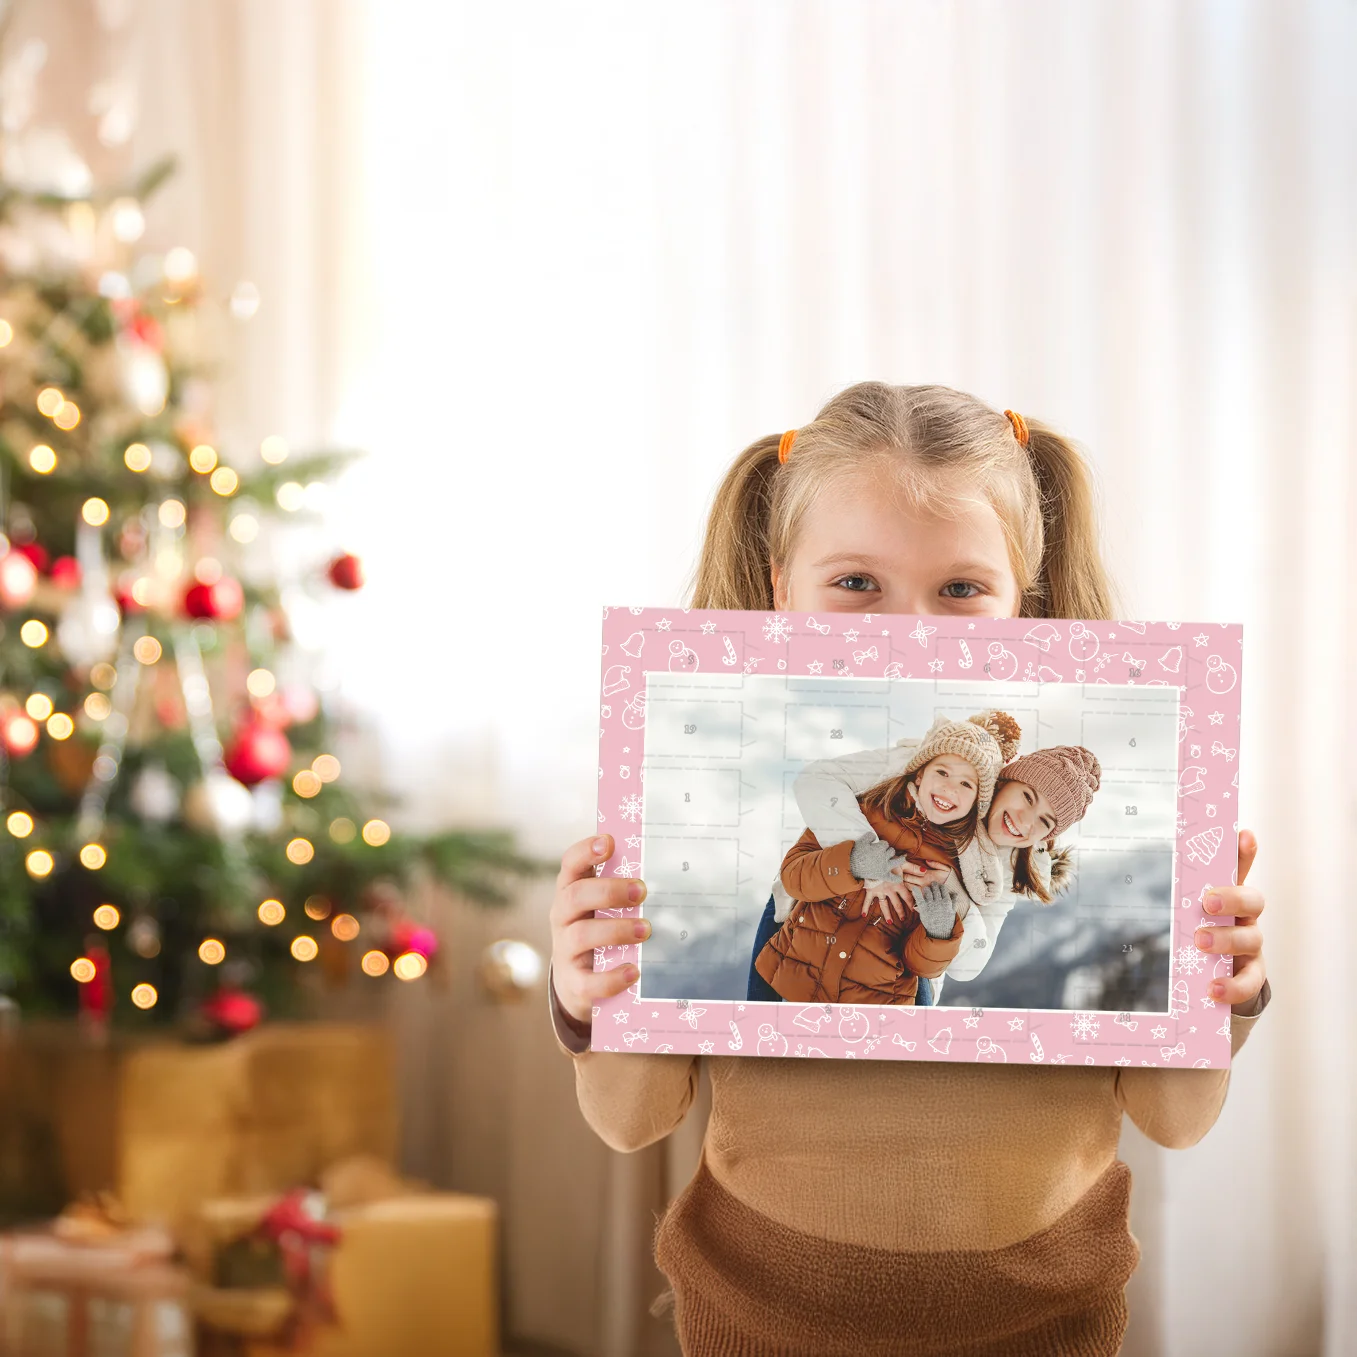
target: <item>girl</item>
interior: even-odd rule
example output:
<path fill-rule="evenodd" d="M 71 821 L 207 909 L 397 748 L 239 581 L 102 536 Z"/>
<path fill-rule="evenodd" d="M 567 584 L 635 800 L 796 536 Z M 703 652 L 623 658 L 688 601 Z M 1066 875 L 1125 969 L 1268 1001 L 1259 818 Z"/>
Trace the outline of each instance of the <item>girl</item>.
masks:
<path fill-rule="evenodd" d="M 1015 750 L 1021 731 L 1008 714 L 993 711 L 963 722 L 938 719 L 898 775 L 853 798 L 866 829 L 860 838 L 824 847 L 809 828 L 784 859 L 780 881 L 791 900 L 787 919 L 756 956 L 758 974 L 780 998 L 799 1002 L 915 1004 L 920 981 L 939 977 L 962 943 L 962 921 L 972 902 L 955 875 L 992 798 L 998 770 Z M 895 915 L 870 907 L 865 882 L 887 877 L 898 854 L 926 872 L 931 867 L 947 873 L 945 886 L 938 884 Z"/>
<path fill-rule="evenodd" d="M 1003 1354 L 1007 1357 L 1116 1354 L 1126 1325 L 1125 1285 L 1138 1257 L 1127 1223 L 1129 1172 L 1115 1157 L 1123 1112 L 1162 1146 L 1192 1145 L 1217 1119 L 1229 1071 L 710 1057 L 712 1108 L 698 1173 L 666 1212 L 656 1236 L 657 1261 L 672 1283 L 679 1336 L 687 1354 Z M 759 439 L 736 459 L 714 501 L 691 602 L 699 608 L 1109 618 L 1111 597 L 1097 548 L 1089 473 L 1074 447 L 1051 429 L 948 388 L 859 384 L 837 394 L 805 428 Z M 698 1056 L 590 1053 L 591 1004 L 638 979 L 633 964 L 594 974 L 592 949 L 648 937 L 645 919 L 594 915 L 644 900 L 643 882 L 595 875 L 616 849 L 610 836 L 584 838 L 564 855 L 553 909 L 552 1009 L 559 1040 L 572 1055 L 583 1115 L 612 1148 L 632 1151 L 665 1137 L 684 1117 L 695 1095 Z M 1260 893 L 1226 881 L 1205 899 L 1207 913 L 1237 917 L 1236 926 L 1200 930 L 1198 948 L 1236 957 L 1235 974 L 1212 981 L 1214 999 L 1233 1006 L 1232 1045 L 1237 1052 L 1267 1000 L 1259 929 Z M 1257 850 L 1253 835 L 1242 834 L 1238 875 L 1243 882 Z"/>

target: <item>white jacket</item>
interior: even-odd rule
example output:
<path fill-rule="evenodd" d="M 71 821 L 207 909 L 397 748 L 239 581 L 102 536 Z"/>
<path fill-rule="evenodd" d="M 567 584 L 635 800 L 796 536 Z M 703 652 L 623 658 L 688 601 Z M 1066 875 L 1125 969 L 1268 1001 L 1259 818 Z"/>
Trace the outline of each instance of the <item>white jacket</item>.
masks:
<path fill-rule="evenodd" d="M 799 810 L 822 847 L 875 834 L 857 802 L 857 797 L 880 783 L 901 774 L 921 741 L 906 737 L 890 748 L 863 751 L 810 763 L 797 778 L 793 788 Z M 944 885 L 962 908 L 963 942 L 946 974 L 960 980 L 970 980 L 980 973 L 992 953 L 1000 928 L 1012 907 L 1011 877 L 1006 868 L 1006 856 L 993 844 L 982 824 L 959 860 L 962 882 L 953 874 Z M 778 877 L 773 884 L 775 919 L 784 922 L 792 904 Z M 941 991 L 941 980 L 933 982 L 935 995 Z"/>

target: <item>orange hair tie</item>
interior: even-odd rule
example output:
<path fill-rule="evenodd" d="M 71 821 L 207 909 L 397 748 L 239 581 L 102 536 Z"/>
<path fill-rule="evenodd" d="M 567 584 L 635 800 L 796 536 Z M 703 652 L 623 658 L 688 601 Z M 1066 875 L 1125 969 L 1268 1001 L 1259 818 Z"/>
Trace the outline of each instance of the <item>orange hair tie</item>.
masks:
<path fill-rule="evenodd" d="M 1004 413 L 1011 423 L 1017 441 L 1025 448 L 1029 446 L 1030 434 L 1025 421 L 1021 415 L 1012 410 L 1005 410 Z"/>
<path fill-rule="evenodd" d="M 783 433 L 780 439 L 778 449 L 778 460 L 780 464 L 786 464 L 798 431 L 792 428 Z"/>

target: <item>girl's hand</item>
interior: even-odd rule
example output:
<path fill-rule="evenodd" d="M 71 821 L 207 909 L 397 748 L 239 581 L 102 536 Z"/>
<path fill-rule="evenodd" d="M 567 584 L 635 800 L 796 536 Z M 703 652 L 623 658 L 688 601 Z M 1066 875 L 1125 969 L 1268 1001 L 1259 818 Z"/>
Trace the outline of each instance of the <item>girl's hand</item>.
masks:
<path fill-rule="evenodd" d="M 1262 987 L 1266 976 L 1261 930 L 1257 922 L 1266 904 L 1259 890 L 1243 885 L 1257 853 L 1256 837 L 1249 831 L 1240 831 L 1237 885 L 1212 886 L 1203 903 L 1206 913 L 1236 917 L 1235 925 L 1198 928 L 1195 939 L 1196 946 L 1204 952 L 1235 957 L 1234 975 L 1213 980 L 1209 990 L 1212 998 L 1236 1008 L 1251 1008 Z"/>
<path fill-rule="evenodd" d="M 891 865 L 891 875 L 900 878 L 906 888 L 912 887 L 921 889 L 928 886 L 945 882 L 950 873 L 946 867 L 921 868 L 906 857 L 900 855 Z"/>
<path fill-rule="evenodd" d="M 864 915 L 873 904 L 877 905 L 883 918 L 890 920 L 903 921 L 910 903 L 906 887 L 893 878 L 886 881 L 865 881 L 863 885 L 866 893 L 864 907 Z"/>
<path fill-rule="evenodd" d="M 593 972 L 593 952 L 598 947 L 631 945 L 650 936 L 651 926 L 646 920 L 634 917 L 595 918 L 595 911 L 624 908 L 641 903 L 647 892 L 641 880 L 595 876 L 595 866 L 608 860 L 615 850 L 611 835 L 577 841 L 563 856 L 550 916 L 552 943 L 552 973 L 556 997 L 563 1011 L 579 1026 L 589 1027 L 595 1003 L 619 993 L 638 978 L 639 969 L 631 963 L 603 972 Z"/>

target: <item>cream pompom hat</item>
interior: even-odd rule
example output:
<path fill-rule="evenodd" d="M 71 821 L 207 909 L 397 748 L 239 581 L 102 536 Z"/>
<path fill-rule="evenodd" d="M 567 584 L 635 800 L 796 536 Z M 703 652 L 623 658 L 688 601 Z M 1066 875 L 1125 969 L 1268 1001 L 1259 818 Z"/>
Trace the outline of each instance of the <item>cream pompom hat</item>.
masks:
<path fill-rule="evenodd" d="M 952 754 L 964 759 L 976 767 L 978 782 L 977 803 L 979 816 L 982 821 L 990 808 L 1000 768 L 1016 755 L 1022 731 L 1014 718 L 1002 711 L 989 710 L 961 721 L 937 718 L 905 767 L 902 775 L 907 778 L 939 755 Z"/>

